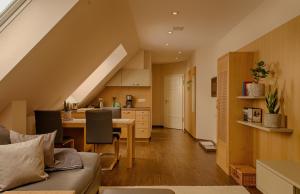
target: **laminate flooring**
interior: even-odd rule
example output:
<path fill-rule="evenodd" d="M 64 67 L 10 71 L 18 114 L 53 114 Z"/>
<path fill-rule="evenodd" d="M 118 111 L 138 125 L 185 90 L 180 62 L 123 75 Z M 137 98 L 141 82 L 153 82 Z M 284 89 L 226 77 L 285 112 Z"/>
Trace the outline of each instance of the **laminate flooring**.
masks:
<path fill-rule="evenodd" d="M 120 150 L 122 156 L 117 166 L 111 171 L 107 171 L 103 172 L 101 183 L 102 186 L 143 186 L 162 185 L 185 186 L 199 186 L 236 185 L 233 179 L 226 175 L 217 165 L 215 161 L 216 157 L 216 153 L 207 153 L 199 146 L 197 141 L 192 138 L 189 134 L 180 130 L 160 128 L 154 128 L 152 131 L 152 138 L 150 142 L 136 142 L 136 157 L 134 161 L 134 166 L 131 170 L 126 168 L 126 162 L 125 158 L 126 154 L 126 143 L 121 141 Z M 108 161 L 107 159 L 103 159 L 103 166 L 107 165 Z M 260 193 L 255 189 L 250 189 L 251 193 Z M 109 148 L 104 147 L 102 151 L 103 151 Z"/>

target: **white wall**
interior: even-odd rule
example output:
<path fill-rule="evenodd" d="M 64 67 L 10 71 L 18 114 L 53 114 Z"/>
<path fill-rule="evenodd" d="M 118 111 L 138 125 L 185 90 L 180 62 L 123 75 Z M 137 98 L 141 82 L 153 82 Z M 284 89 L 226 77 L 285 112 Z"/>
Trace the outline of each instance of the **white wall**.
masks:
<path fill-rule="evenodd" d="M 18 64 L 25 55 L 50 31 L 63 17 L 79 0 L 63 0 L 65 1 L 57 0 L 32 0 L 22 12 L 0 33 L 0 54 L 0 81 L 5 77 L 8 72 L 12 70 L 16 64 Z"/>
<path fill-rule="evenodd" d="M 196 122 L 197 128 L 197 138 L 202 139 L 208 139 L 216 141 L 216 99 L 210 97 L 210 79 L 217 75 L 217 59 L 223 55 L 230 51 L 234 51 L 257 39 L 263 35 L 269 32 L 292 19 L 300 14 L 300 0 L 265 0 L 262 4 L 246 17 L 216 44 L 211 46 L 210 48 L 196 50 L 192 59 L 193 63 L 197 65 L 197 111 Z"/>

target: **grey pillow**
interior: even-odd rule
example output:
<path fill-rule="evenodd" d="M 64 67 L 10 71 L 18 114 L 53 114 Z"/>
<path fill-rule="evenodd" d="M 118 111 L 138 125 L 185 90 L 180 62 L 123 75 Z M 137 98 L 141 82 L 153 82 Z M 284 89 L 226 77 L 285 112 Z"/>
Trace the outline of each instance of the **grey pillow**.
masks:
<path fill-rule="evenodd" d="M 44 172 L 44 166 L 43 143 L 43 137 L 39 137 L 30 141 L 13 144 L 4 145 L 0 145 L 0 191 L 1 192 L 23 185 L 43 180 L 49 176 Z"/>
<path fill-rule="evenodd" d="M 4 127 L 0 125 L 0 145 L 6 145 L 11 143 L 10 140 L 10 135 L 9 130 L 8 130 Z"/>
<path fill-rule="evenodd" d="M 44 158 L 45 166 L 49 168 L 53 168 L 55 166 L 54 153 L 54 144 L 56 133 L 56 131 L 55 131 L 51 133 L 39 135 L 27 135 L 21 134 L 11 130 L 10 133 L 10 137 L 11 143 L 17 143 L 26 141 L 34 139 L 42 136 L 44 141 L 44 147 L 43 145 L 44 154 Z"/>

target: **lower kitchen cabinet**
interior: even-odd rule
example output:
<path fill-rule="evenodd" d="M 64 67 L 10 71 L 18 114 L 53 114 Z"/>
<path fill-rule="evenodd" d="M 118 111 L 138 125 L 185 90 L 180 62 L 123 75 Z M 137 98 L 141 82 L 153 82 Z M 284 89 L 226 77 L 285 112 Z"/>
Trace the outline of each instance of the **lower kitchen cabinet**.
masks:
<path fill-rule="evenodd" d="M 149 139 L 151 136 L 151 129 L 152 131 L 151 122 L 151 115 L 149 110 L 134 110 L 136 109 L 131 110 L 125 109 L 127 110 L 122 110 L 122 118 L 133 119 L 135 119 L 135 136 L 136 138 L 145 139 Z M 127 138 L 127 131 L 122 129 L 121 134 L 121 138 Z"/>

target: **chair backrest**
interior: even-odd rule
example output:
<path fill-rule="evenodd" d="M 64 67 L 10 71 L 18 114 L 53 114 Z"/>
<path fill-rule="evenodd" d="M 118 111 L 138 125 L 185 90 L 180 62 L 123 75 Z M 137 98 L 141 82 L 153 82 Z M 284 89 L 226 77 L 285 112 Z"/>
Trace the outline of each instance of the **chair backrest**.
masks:
<path fill-rule="evenodd" d="M 94 110 L 92 111 L 86 111 L 86 142 L 89 144 L 111 144 L 113 141 L 112 117 L 112 111 L 108 110 Z"/>
<path fill-rule="evenodd" d="M 55 141 L 55 143 L 63 143 L 63 130 L 62 125 L 61 112 L 59 111 L 50 111 L 38 110 L 33 112 L 35 112 L 36 133 L 37 134 L 41 134 L 50 133 L 56 130 L 57 131 Z"/>
<path fill-rule="evenodd" d="M 103 110 L 108 110 L 112 111 L 112 118 L 115 119 L 121 118 L 121 108 L 117 107 L 104 107 L 100 109 Z"/>

